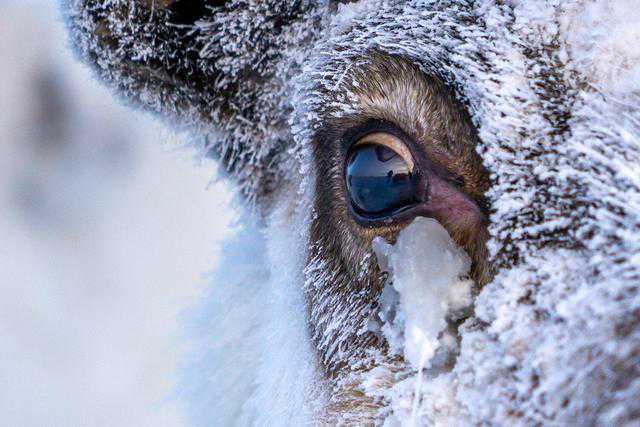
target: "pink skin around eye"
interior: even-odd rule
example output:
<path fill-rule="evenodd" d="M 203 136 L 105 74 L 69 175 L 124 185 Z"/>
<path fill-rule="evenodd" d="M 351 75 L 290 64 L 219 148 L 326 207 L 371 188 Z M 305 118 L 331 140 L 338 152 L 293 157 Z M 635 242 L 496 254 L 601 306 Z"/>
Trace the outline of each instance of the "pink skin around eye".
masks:
<path fill-rule="evenodd" d="M 478 227 L 483 223 L 484 216 L 474 201 L 457 187 L 451 183 L 445 180 L 435 173 L 429 173 L 427 177 L 428 181 L 428 200 L 424 207 L 426 215 L 437 219 L 441 224 L 451 226 L 457 228 L 474 227 Z"/>

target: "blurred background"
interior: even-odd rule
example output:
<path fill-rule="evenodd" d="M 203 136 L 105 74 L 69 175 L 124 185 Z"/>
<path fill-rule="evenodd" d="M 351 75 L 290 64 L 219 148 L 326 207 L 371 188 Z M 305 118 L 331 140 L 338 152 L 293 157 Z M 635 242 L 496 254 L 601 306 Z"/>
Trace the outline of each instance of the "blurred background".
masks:
<path fill-rule="evenodd" d="M 234 213 L 230 206 L 230 191 L 222 183 L 212 182 L 216 165 L 199 160 L 198 154 L 179 148 L 184 141 L 149 116 L 123 107 L 93 79 L 89 70 L 75 61 L 68 45 L 55 0 L 0 0 L 0 273 L 0 408 L 1 424 L 9 426 L 178 426 L 186 424 L 173 390 L 180 347 L 179 317 L 204 291 L 203 273 L 214 267 L 222 238 L 229 232 Z"/>

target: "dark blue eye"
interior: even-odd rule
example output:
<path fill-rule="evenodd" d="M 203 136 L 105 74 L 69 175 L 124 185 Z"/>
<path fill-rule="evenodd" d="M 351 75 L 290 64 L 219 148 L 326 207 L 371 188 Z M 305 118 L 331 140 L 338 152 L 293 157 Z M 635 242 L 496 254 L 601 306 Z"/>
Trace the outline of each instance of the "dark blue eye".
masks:
<path fill-rule="evenodd" d="M 407 160 L 386 145 L 371 143 L 370 142 L 355 145 L 348 154 L 346 174 L 347 189 L 353 206 L 357 213 L 375 217 L 383 217 L 418 203 L 418 179 L 413 170 L 413 164 L 408 164 Z"/>

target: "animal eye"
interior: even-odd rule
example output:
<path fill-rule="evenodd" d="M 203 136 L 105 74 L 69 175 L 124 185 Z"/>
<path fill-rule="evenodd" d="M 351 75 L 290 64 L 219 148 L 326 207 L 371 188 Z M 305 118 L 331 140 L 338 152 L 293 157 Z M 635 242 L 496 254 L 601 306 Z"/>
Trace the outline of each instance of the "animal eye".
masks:
<path fill-rule="evenodd" d="M 347 190 L 354 210 L 359 214 L 366 216 L 380 218 L 389 216 L 418 202 L 418 177 L 414 170 L 414 160 L 408 148 L 399 138 L 387 133 L 375 133 L 366 136 L 354 144 L 350 149 L 347 156 L 346 177 Z"/>

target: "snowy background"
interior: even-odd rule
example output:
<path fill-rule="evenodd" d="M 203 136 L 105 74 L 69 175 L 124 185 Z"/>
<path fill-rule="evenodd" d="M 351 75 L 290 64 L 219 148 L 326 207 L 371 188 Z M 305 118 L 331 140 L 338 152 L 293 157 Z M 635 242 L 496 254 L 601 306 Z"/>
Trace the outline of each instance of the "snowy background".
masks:
<path fill-rule="evenodd" d="M 204 290 L 203 273 L 215 266 L 221 240 L 234 217 L 227 188 L 211 179 L 215 176 L 215 165 L 198 160 L 198 154 L 177 148 L 183 141 L 148 116 L 125 108 L 92 79 L 90 71 L 72 59 L 55 2 L 48 0 L 0 1 L 0 175 L 0 284 L 3 293 L 0 302 L 0 408 L 4 426 L 177 426 L 186 424 L 173 390 L 180 347 L 179 318 Z"/>

